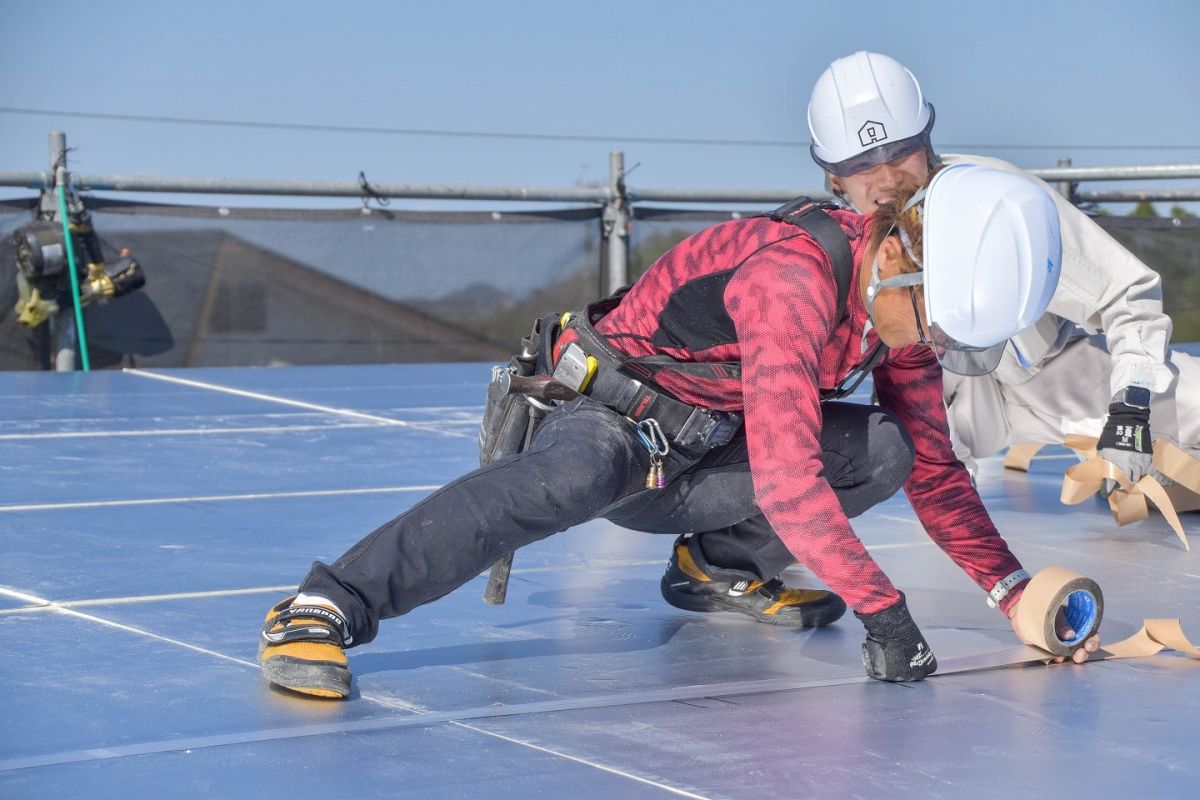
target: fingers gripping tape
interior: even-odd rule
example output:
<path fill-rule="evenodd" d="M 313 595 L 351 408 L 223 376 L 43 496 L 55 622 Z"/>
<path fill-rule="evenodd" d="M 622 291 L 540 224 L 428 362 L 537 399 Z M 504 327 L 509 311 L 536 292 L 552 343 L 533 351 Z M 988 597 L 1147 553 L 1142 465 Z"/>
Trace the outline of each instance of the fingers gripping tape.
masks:
<path fill-rule="evenodd" d="M 317 641 L 334 643 L 341 647 L 347 647 L 354 642 L 347 620 L 335 611 L 324 606 L 294 605 L 282 610 L 276 615 L 268 619 L 263 628 L 262 636 L 268 644 L 275 645 L 296 641 Z"/>

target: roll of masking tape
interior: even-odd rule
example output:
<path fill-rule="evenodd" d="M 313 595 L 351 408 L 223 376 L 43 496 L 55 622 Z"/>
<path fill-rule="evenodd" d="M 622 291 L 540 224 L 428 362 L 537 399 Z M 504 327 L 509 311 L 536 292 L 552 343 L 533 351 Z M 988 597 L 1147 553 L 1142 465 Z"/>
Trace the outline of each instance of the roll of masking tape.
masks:
<path fill-rule="evenodd" d="M 1063 567 L 1049 567 L 1038 572 L 1027 585 L 1019 601 L 1015 619 L 1018 630 L 1026 641 L 1057 656 L 1068 656 L 1081 647 L 1087 639 L 1098 631 L 1103 613 L 1103 597 L 1099 586 L 1092 580 Z M 1064 639 L 1058 635 L 1055 623 L 1059 608 L 1063 609 L 1067 624 L 1074 633 L 1070 638 Z"/>

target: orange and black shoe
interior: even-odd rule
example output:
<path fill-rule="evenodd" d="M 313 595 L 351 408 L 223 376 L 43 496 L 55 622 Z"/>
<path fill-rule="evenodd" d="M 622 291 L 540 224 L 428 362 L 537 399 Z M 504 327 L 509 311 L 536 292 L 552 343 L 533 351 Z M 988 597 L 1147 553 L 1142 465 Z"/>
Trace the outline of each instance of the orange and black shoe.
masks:
<path fill-rule="evenodd" d="M 326 606 L 314 605 L 293 606 L 294 597 L 289 597 L 276 605 L 267 614 L 260 641 L 258 656 L 267 680 L 276 685 L 299 693 L 328 698 L 344 698 L 350 693 L 351 675 L 344 649 L 352 640 L 348 622 L 336 611 Z"/>
<path fill-rule="evenodd" d="M 685 610 L 703 612 L 729 611 L 745 614 L 761 622 L 790 627 L 819 627 L 831 624 L 844 615 L 847 606 L 839 596 L 827 590 L 789 589 L 777 578 L 763 582 L 747 572 L 713 567 L 707 563 L 695 537 L 680 536 L 675 542 L 673 552 L 661 582 L 662 595 L 669 604 Z"/>

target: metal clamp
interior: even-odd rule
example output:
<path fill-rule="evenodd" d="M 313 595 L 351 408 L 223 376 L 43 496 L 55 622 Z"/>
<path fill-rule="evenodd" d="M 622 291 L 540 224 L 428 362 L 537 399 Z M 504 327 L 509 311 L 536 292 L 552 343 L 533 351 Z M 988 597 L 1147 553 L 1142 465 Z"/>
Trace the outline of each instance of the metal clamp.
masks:
<path fill-rule="evenodd" d="M 689 416 L 674 438 L 676 443 L 684 447 L 697 445 L 706 449 L 722 446 L 732 440 L 742 422 L 742 415 L 725 412 L 696 408 Z"/>

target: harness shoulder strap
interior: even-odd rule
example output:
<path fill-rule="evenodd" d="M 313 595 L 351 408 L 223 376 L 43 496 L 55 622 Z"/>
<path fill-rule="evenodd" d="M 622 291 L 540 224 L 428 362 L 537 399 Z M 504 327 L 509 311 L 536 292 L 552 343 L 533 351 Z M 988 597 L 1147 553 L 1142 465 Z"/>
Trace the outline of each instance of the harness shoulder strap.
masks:
<path fill-rule="evenodd" d="M 841 321 L 846 315 L 853 269 L 853 257 L 848 237 L 839 224 L 826 213 L 827 209 L 834 208 L 833 204 L 806 197 L 799 197 L 766 214 L 770 219 L 794 225 L 808 232 L 827 254 L 830 260 L 838 291 L 837 320 Z"/>
<path fill-rule="evenodd" d="M 741 377 L 741 363 L 679 362 L 667 356 L 628 357 L 614 350 L 591 326 L 618 305 L 629 287 L 623 287 L 609 297 L 588 305 L 571 326 L 579 328 L 578 334 L 596 355 L 618 370 L 639 373 L 641 377 L 652 379 L 655 373 L 663 369 L 702 378 Z M 853 257 L 848 237 L 837 222 L 826 213 L 834 204 L 805 197 L 799 197 L 764 215 L 774 220 L 794 225 L 809 233 L 829 257 L 837 287 L 837 322 L 846 317 L 853 270 Z M 877 351 L 874 363 L 878 363 L 882 354 Z M 857 382 L 849 390 L 856 388 Z"/>
<path fill-rule="evenodd" d="M 766 214 L 771 219 L 793 225 L 809 233 L 829 257 L 837 287 L 837 322 L 846 317 L 853 270 L 853 257 L 848 237 L 837 222 L 825 212 L 835 205 L 807 197 L 799 197 Z M 737 363 L 694 363 L 678 362 L 666 356 L 630 357 L 617 355 L 617 368 L 641 372 L 643 376 L 650 377 L 662 368 L 701 378 L 740 377 L 741 365 Z M 624 295 L 626 288 L 603 300 L 589 305 L 582 315 L 589 327 L 617 306 Z M 601 344 L 601 337 L 591 332 L 596 343 Z"/>
<path fill-rule="evenodd" d="M 741 364 L 737 362 L 681 362 L 665 355 L 630 357 L 616 350 L 594 329 L 593 325 L 619 305 L 629 287 L 622 287 L 610 296 L 587 305 L 581 314 L 573 315 L 569 326 L 577 329 L 577 334 L 587 347 L 589 353 L 616 369 L 635 374 L 640 378 L 652 380 L 659 371 L 666 370 L 704 379 L 741 378 Z"/>
<path fill-rule="evenodd" d="M 841 226 L 826 213 L 827 209 L 835 208 L 834 204 L 805 197 L 799 197 L 768 213 L 768 218 L 797 226 L 809 233 L 826 252 L 830 260 L 838 291 L 838 307 L 837 318 L 839 322 L 846 316 L 850 292 L 853 269 L 853 258 L 849 240 Z M 887 349 L 881 341 L 861 365 L 849 374 L 833 389 L 823 393 L 822 400 L 840 399 L 853 393 L 871 371 L 883 361 L 887 354 Z"/>

